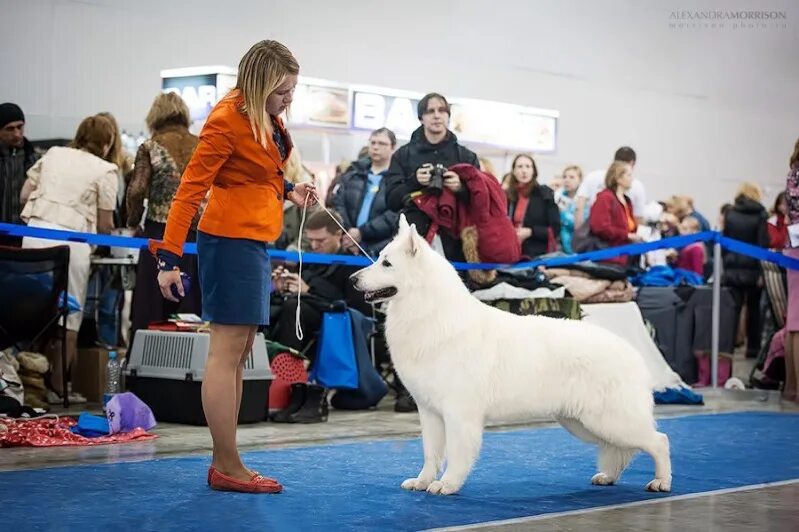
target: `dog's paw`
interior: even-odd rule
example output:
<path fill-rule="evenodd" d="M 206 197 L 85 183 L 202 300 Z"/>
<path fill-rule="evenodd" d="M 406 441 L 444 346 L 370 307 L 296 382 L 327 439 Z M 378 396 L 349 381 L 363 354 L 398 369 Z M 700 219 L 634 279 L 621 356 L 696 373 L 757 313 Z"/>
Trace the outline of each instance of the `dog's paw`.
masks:
<path fill-rule="evenodd" d="M 671 479 L 662 479 L 656 478 L 648 483 L 646 486 L 646 490 L 652 492 L 671 492 Z"/>
<path fill-rule="evenodd" d="M 608 475 L 602 472 L 599 472 L 592 477 L 591 482 L 594 485 L 610 486 L 615 484 L 615 481 L 611 479 Z"/>
<path fill-rule="evenodd" d="M 428 489 L 430 482 L 419 478 L 410 478 L 402 482 L 401 487 L 403 489 L 414 491 L 424 491 Z"/>
<path fill-rule="evenodd" d="M 440 480 L 434 480 L 427 488 L 427 492 L 432 494 L 445 495 L 450 495 L 459 492 L 459 486 L 454 486 Z"/>

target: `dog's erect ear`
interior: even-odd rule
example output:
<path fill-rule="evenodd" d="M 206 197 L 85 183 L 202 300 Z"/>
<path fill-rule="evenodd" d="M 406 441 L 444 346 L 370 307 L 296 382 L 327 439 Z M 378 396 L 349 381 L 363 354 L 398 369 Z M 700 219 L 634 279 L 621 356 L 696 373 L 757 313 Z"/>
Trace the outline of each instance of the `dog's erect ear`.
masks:
<path fill-rule="evenodd" d="M 400 213 L 399 222 L 399 230 L 398 234 L 405 234 L 409 231 L 409 226 L 406 218 L 404 214 L 405 213 L 401 214 Z"/>
<path fill-rule="evenodd" d="M 421 242 L 420 243 L 421 237 L 417 232 L 415 224 L 411 224 L 409 228 L 409 244 L 408 251 L 411 256 L 415 256 L 418 252 L 420 248 Z"/>

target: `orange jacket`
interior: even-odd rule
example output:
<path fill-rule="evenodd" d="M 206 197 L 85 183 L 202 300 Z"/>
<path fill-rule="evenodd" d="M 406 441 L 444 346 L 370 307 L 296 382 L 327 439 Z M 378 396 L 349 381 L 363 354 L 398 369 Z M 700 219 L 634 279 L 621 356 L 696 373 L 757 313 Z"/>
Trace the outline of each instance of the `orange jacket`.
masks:
<path fill-rule="evenodd" d="M 292 148 L 291 140 L 279 117 L 276 121 L 287 142 L 286 159 L 281 159 L 277 146 L 271 137 L 267 139 L 266 151 L 255 139 L 247 116 L 238 110 L 243 99 L 234 92 L 220 101 L 210 113 L 200 135 L 200 141 L 184 173 L 170 208 L 163 241 L 150 241 L 149 248 L 153 254 L 160 248 L 181 256 L 189 228 L 201 202 L 210 188 L 208 202 L 198 226 L 199 231 L 216 236 L 254 240 L 266 242 L 276 240 L 282 231 L 284 182 L 282 169 Z"/>

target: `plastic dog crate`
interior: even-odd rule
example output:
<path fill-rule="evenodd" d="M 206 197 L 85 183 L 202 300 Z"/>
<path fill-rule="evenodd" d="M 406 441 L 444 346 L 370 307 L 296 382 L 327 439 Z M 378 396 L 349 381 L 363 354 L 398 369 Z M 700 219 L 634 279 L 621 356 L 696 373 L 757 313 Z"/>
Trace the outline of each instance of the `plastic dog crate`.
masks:
<path fill-rule="evenodd" d="M 127 389 L 135 394 L 151 408 L 157 421 L 199 425 L 206 425 L 201 398 L 201 388 L 210 341 L 208 333 L 176 332 L 140 330 L 136 333 L 134 342 L 124 371 Z M 242 399 L 238 423 L 251 423 L 267 420 L 269 387 L 273 378 L 270 367 L 263 335 L 257 334 L 244 369 Z"/>

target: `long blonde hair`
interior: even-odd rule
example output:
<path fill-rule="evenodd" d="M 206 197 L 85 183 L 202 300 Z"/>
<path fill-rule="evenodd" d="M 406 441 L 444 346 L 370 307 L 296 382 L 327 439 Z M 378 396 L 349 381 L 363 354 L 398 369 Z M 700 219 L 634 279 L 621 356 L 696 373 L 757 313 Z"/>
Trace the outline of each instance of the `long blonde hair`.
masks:
<path fill-rule="evenodd" d="M 121 136 L 120 130 L 117 122 L 114 116 L 108 112 L 102 112 L 95 115 L 105 119 L 110 122 L 113 127 L 114 133 L 112 146 L 104 160 L 116 164 L 123 176 L 132 170 L 132 164 L 122 147 Z"/>
<path fill-rule="evenodd" d="M 299 74 L 299 64 L 288 48 L 276 41 L 270 40 L 263 40 L 252 46 L 240 61 L 235 89 L 240 92 L 244 100 L 240 110 L 247 115 L 256 141 L 266 147 L 267 139 L 267 124 L 266 101 L 269 95 L 280 85 L 284 82 L 287 76 Z"/>

